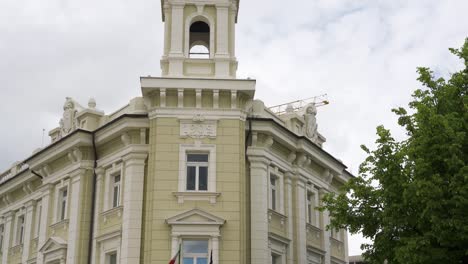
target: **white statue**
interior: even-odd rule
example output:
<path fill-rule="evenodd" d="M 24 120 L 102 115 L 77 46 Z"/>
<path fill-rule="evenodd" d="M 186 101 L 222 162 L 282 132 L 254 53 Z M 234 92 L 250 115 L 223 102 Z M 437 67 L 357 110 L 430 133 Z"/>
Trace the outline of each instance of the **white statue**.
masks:
<path fill-rule="evenodd" d="M 318 136 L 317 130 L 318 124 L 317 126 L 316 118 L 317 110 L 314 104 L 310 104 L 305 107 L 304 115 L 305 125 L 305 132 L 306 136 L 312 140 L 313 142 L 317 142 Z"/>
<path fill-rule="evenodd" d="M 60 121 L 60 138 L 67 135 L 68 134 L 77 128 L 76 123 L 76 115 L 77 111 L 75 108 L 75 104 L 73 100 L 69 97 L 66 97 L 66 101 L 63 108 L 64 110 L 63 117 Z"/>

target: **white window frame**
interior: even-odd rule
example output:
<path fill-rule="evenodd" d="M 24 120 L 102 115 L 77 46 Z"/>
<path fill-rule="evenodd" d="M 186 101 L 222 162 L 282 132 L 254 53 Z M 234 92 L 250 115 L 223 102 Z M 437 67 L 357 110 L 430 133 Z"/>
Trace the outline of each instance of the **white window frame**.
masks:
<path fill-rule="evenodd" d="M 39 236 L 40 228 L 41 228 L 41 224 L 42 206 L 42 202 L 43 201 L 39 200 L 36 205 L 35 220 L 35 231 L 34 236 L 35 238 Z"/>
<path fill-rule="evenodd" d="M 269 240 L 270 259 L 268 260 L 269 264 L 285 264 L 286 262 L 286 251 L 287 245 L 283 242 L 277 240 L 270 237 Z M 277 257 L 277 263 L 272 263 L 273 257 L 273 256 Z"/>
<path fill-rule="evenodd" d="M 195 260 L 194 263 L 196 264 L 197 262 L 195 261 L 199 258 L 205 258 L 207 259 L 207 263 L 209 263 L 210 259 L 210 250 L 212 247 L 210 238 L 206 237 L 188 237 L 186 238 L 182 238 L 181 240 L 182 244 L 181 253 L 181 261 L 183 264 L 183 259 L 186 258 L 190 258 Z M 187 255 L 185 254 L 183 244 L 186 241 L 207 241 L 207 252 L 206 254 L 200 253 L 188 253 Z"/>
<path fill-rule="evenodd" d="M 115 255 L 116 261 L 116 263 L 114 264 L 118 264 L 119 263 L 117 253 L 117 251 L 112 251 L 105 254 L 105 264 L 112 264 L 111 261 L 111 256 Z"/>
<path fill-rule="evenodd" d="M 324 261 L 324 257 L 323 255 L 313 251 L 309 250 L 307 250 L 307 264 L 322 264 Z"/>
<path fill-rule="evenodd" d="M 16 219 L 15 239 L 15 245 L 21 245 L 24 243 L 25 227 L 25 220 L 26 214 L 24 213 L 18 213 Z M 21 224 L 20 221 L 20 220 L 22 220 Z"/>
<path fill-rule="evenodd" d="M 3 251 L 4 240 L 5 230 L 5 225 L 2 221 L 2 223 L 0 223 L 0 253 L 4 252 Z"/>
<path fill-rule="evenodd" d="M 311 225 L 320 228 L 320 212 L 314 208 L 317 208 L 319 204 L 319 195 L 318 190 L 314 187 L 308 187 L 306 191 L 305 202 L 306 200 L 306 222 Z M 311 211 L 309 211 L 309 205 L 308 207 L 309 200 L 309 196 L 312 196 L 313 200 L 309 201 L 311 202 Z M 311 219 L 308 217 L 311 216 Z"/>
<path fill-rule="evenodd" d="M 113 176 L 112 177 L 112 189 L 111 193 L 112 199 L 111 198 L 112 208 L 120 207 L 121 203 L 120 199 L 121 195 L 121 185 L 122 179 L 121 174 L 117 174 Z M 117 183 L 116 180 L 117 176 L 119 179 L 119 181 Z"/>
<path fill-rule="evenodd" d="M 104 193 L 104 205 L 103 210 L 104 212 L 121 206 L 122 204 L 123 198 L 124 178 L 123 167 L 121 163 L 119 165 L 115 165 L 110 168 L 106 170 Z M 113 204 L 114 187 L 115 181 L 115 176 L 118 176 L 116 175 L 120 175 L 120 182 L 119 197 L 118 206 L 114 207 Z"/>
<path fill-rule="evenodd" d="M 58 206 L 58 221 L 63 221 L 67 219 L 68 207 L 69 191 L 67 187 L 66 187 L 59 189 Z"/>
<path fill-rule="evenodd" d="M 269 206 L 271 210 L 278 211 L 279 207 L 278 201 L 279 191 L 278 189 L 279 181 L 277 176 L 273 174 L 270 174 L 269 179 L 270 186 L 269 190 L 270 196 L 269 202 Z"/>
<path fill-rule="evenodd" d="M 209 153 L 204 152 L 200 152 L 196 151 L 198 152 L 187 152 L 186 155 L 186 162 L 185 160 L 186 166 L 186 182 L 185 191 L 190 192 L 190 191 L 197 192 L 207 192 L 208 190 L 209 167 L 209 161 L 210 157 Z M 187 188 L 188 168 L 189 167 L 195 167 L 195 190 L 188 190 Z M 202 167 L 206 167 L 207 169 L 207 190 L 200 190 L 200 168 Z M 201 161 L 199 162 L 192 161 L 188 161 L 188 156 L 193 154 L 196 155 L 206 155 L 208 159 L 209 160 L 205 162 Z"/>
<path fill-rule="evenodd" d="M 279 171 L 278 167 L 269 167 L 268 170 L 268 203 L 269 209 L 270 209 L 277 212 L 281 214 L 284 214 L 284 177 L 283 173 Z M 275 203 L 276 207 L 277 208 L 273 209 L 272 196 L 272 191 L 271 178 L 274 177 L 275 179 Z"/>
<path fill-rule="evenodd" d="M 100 261 L 99 263 L 109 264 L 109 260 L 108 256 L 114 253 L 117 255 L 117 263 L 120 263 L 121 251 L 120 253 L 121 245 L 121 232 L 119 231 L 114 231 L 116 232 L 108 233 L 106 234 L 101 236 L 96 239 L 98 244 L 99 244 L 100 254 Z"/>
<path fill-rule="evenodd" d="M 216 192 L 216 145 L 210 144 L 201 144 L 198 146 L 194 144 L 181 144 L 179 147 L 179 180 L 178 191 L 187 193 L 202 192 Z M 187 159 L 186 161 L 187 154 L 191 153 L 208 153 L 208 186 L 207 191 L 186 191 L 187 167 Z"/>
<path fill-rule="evenodd" d="M 70 183 L 68 179 L 62 181 L 55 186 L 55 196 L 56 204 L 55 209 L 56 207 L 55 214 L 55 222 L 58 223 L 64 221 L 68 219 L 68 209 L 70 202 L 70 198 L 71 196 L 69 183 Z M 64 219 L 61 219 L 62 207 L 62 195 L 64 190 L 67 190 L 66 204 L 65 209 L 64 215 Z"/>

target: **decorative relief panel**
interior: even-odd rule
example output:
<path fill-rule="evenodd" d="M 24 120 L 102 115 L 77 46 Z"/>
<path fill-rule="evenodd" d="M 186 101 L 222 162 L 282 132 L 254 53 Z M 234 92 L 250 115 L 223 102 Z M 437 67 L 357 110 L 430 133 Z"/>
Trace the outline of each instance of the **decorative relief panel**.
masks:
<path fill-rule="evenodd" d="M 217 120 L 205 120 L 203 116 L 197 115 L 191 120 L 180 120 L 180 136 L 186 138 L 184 137 L 188 137 L 196 139 L 207 138 L 215 138 L 217 134 Z"/>

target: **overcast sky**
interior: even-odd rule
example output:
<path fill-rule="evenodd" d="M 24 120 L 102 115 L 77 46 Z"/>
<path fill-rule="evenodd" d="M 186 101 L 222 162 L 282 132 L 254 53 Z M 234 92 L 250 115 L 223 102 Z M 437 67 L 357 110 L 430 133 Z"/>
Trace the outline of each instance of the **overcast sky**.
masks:
<path fill-rule="evenodd" d="M 416 66 L 428 66 L 444 77 L 460 68 L 460 64 L 448 51 L 448 47 L 460 47 L 468 33 L 468 0 L 367 0 L 242 0 L 237 28 L 237 57 L 239 61 L 239 78 L 257 78 L 256 97 L 271 105 L 327 93 L 331 104 L 320 108 L 318 116 L 319 130 L 327 139 L 325 149 L 343 161 L 354 174 L 364 157 L 359 144 L 372 146 L 375 139 L 375 127 L 382 124 L 394 131 L 397 136 L 402 136 L 402 132 L 396 125 L 396 119 L 389 109 L 398 106 L 406 106 L 413 90 L 421 86 L 416 80 Z M 163 35 L 159 0 L 126 1 L 122 0 L 0 0 L 0 117 L 2 148 L 0 155 L 0 171 L 4 171 L 14 162 L 25 158 L 42 145 L 42 129 L 46 130 L 46 145 L 49 141 L 47 132 L 57 126 L 62 114 L 62 107 L 67 95 L 86 105 L 89 97 L 94 97 L 99 108 L 109 113 L 124 105 L 132 98 L 140 95 L 139 76 L 160 76 L 159 60 L 162 53 Z M 351 236 L 350 255 L 359 254 L 360 236 Z"/>

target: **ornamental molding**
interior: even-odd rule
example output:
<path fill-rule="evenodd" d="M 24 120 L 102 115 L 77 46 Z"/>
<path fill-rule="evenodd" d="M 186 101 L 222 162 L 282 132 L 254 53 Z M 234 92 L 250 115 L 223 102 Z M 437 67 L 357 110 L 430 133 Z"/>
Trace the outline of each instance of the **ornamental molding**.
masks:
<path fill-rule="evenodd" d="M 195 139 L 210 138 L 216 138 L 217 134 L 217 120 L 207 120 L 201 115 L 199 114 L 194 116 L 191 120 L 180 120 L 180 136 L 183 138 L 191 138 Z"/>

